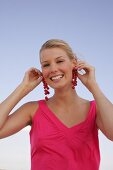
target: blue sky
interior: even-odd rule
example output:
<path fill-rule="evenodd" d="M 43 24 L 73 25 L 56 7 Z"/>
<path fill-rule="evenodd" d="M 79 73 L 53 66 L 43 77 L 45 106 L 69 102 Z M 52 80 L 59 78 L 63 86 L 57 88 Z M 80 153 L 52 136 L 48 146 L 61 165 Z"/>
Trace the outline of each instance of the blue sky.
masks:
<path fill-rule="evenodd" d="M 0 67 L 0 74 L 1 78 L 0 83 L 0 102 L 6 98 L 17 86 L 21 81 L 26 70 L 31 67 L 36 67 L 40 69 L 39 56 L 38 52 L 42 44 L 47 40 L 53 38 L 58 38 L 67 41 L 71 46 L 80 59 L 85 60 L 96 67 L 96 75 L 97 81 L 105 95 L 113 102 L 113 75 L 112 77 L 113 69 L 113 1 L 111 0 L 74 0 L 59 0 L 55 1 L 51 0 L 45 1 L 47 0 L 0 0 L 0 60 L 1 58 Z M 7 138 L 0 140 L 0 169 L 15 170 L 26 170 L 30 169 L 30 154 L 29 133 L 29 129 L 24 129 L 19 133 Z M 113 143 L 108 140 L 100 133 L 99 135 L 101 152 L 101 170 L 109 170 L 113 169 L 113 164 L 111 158 L 113 154 Z M 22 104 L 30 100 L 38 100 L 44 97 L 41 83 L 36 89 L 23 99 L 19 103 L 14 109 L 18 108 Z M 78 82 L 77 92 L 80 96 L 91 100 L 92 96 L 82 84 Z"/>

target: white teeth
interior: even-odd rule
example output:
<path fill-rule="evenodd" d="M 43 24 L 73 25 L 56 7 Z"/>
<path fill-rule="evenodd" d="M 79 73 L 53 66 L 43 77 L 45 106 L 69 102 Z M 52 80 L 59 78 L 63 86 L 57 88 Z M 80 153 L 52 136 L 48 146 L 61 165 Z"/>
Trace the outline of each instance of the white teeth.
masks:
<path fill-rule="evenodd" d="M 50 79 L 54 80 L 57 80 L 63 77 L 62 75 L 57 75 L 59 76 L 55 76 Z"/>

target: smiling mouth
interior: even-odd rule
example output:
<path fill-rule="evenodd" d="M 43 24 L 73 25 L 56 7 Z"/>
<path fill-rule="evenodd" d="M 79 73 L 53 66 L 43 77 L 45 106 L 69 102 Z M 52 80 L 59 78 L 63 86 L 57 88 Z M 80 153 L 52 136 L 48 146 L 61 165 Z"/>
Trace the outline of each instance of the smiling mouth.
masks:
<path fill-rule="evenodd" d="M 64 75 L 56 75 L 58 76 L 54 76 L 50 78 L 52 81 L 61 79 L 61 77 L 62 79 Z"/>

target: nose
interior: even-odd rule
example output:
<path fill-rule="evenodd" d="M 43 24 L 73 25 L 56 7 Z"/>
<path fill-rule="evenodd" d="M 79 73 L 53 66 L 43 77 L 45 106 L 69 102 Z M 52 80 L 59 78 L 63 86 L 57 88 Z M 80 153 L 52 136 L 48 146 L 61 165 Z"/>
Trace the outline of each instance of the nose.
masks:
<path fill-rule="evenodd" d="M 57 64 L 51 64 L 50 71 L 52 73 L 56 73 L 58 69 L 56 65 Z"/>

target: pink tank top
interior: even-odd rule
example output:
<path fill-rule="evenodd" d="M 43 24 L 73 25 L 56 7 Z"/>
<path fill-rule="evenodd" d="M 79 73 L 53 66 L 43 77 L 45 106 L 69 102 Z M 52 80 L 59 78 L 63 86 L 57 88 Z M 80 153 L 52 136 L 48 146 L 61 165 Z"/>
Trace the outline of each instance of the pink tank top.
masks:
<path fill-rule="evenodd" d="M 100 159 L 100 155 L 98 137 L 98 129 L 96 125 L 96 112 L 95 101 L 91 101 L 90 104 L 90 108 L 88 112 L 86 120 L 70 128 L 69 128 L 63 124 L 47 106 L 45 101 L 44 100 L 40 100 L 39 102 L 38 100 L 39 106 L 39 107 L 35 114 L 33 118 L 33 122 L 32 127 L 30 132 L 31 154 L 31 170 L 99 170 Z"/>

